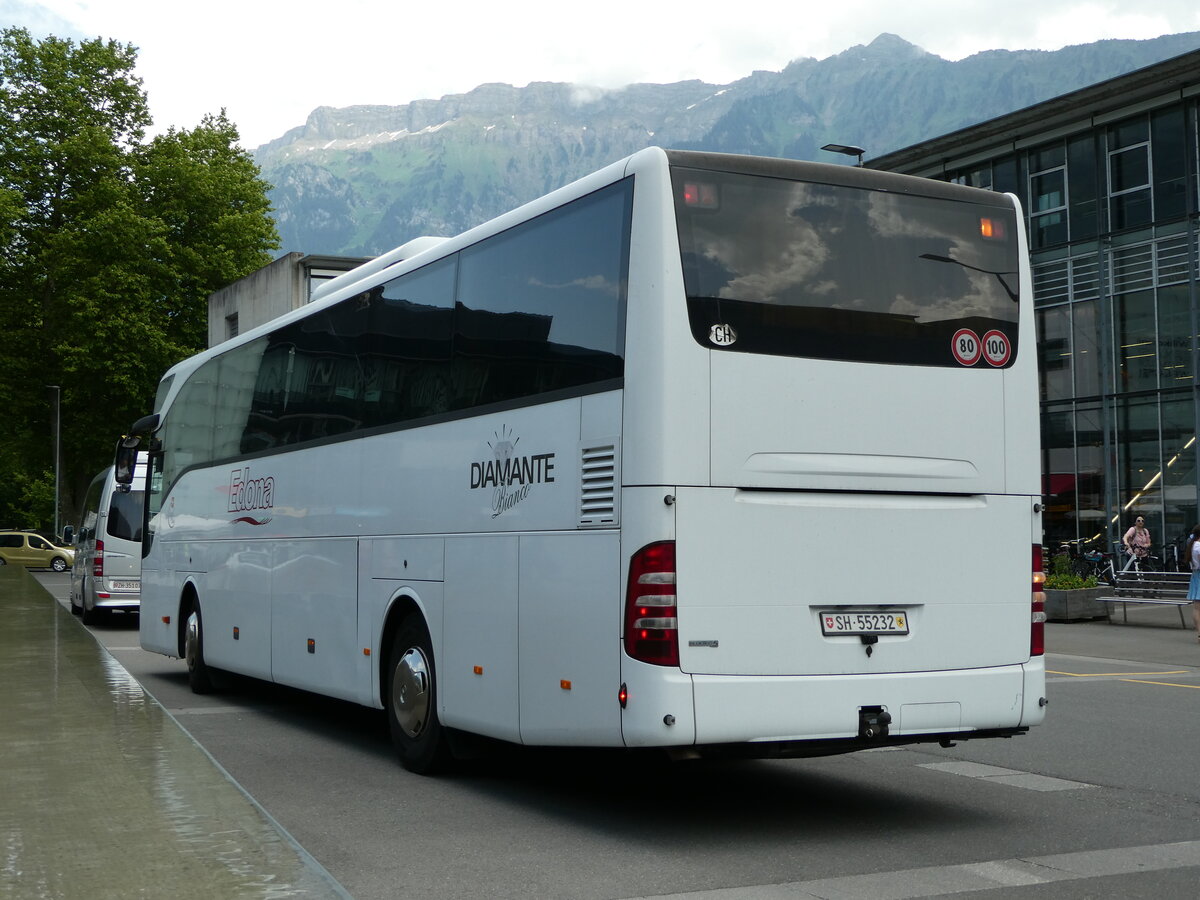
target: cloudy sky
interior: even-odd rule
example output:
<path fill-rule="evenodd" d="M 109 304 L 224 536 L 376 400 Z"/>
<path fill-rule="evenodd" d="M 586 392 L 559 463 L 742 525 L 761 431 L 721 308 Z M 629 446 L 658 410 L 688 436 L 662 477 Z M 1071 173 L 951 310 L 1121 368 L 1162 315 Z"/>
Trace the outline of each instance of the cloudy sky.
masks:
<path fill-rule="evenodd" d="M 138 74 L 148 95 L 156 131 L 196 126 L 204 114 L 225 108 L 250 149 L 300 125 L 316 106 L 391 105 L 467 91 L 489 81 L 522 86 L 532 81 L 560 81 L 613 89 L 633 82 L 670 82 L 693 78 L 724 84 L 759 70 L 780 71 L 790 60 L 808 57 L 823 59 L 889 31 L 945 59 L 958 59 L 986 49 L 1053 49 L 1110 38 L 1144 39 L 1172 33 L 1200 31 L 1200 3 L 1195 0 L 919 0 L 840 0 L 818 3 L 807 0 L 693 0 L 668 4 L 658 0 L 613 0 L 600 4 L 548 0 L 458 0 L 452 3 L 405 0 L 205 0 L 199 4 L 157 0 L 0 0 L 0 26 L 21 25 L 38 37 L 111 38 L 138 47 Z"/>

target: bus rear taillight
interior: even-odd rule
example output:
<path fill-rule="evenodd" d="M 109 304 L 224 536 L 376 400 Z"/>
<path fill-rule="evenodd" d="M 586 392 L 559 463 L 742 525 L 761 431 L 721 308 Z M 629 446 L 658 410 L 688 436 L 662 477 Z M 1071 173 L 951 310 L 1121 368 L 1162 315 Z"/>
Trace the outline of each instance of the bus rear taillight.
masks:
<path fill-rule="evenodd" d="M 676 598 L 676 578 L 675 545 L 672 540 L 648 545 L 635 553 L 631 560 L 626 598 L 624 635 L 626 652 L 633 658 L 646 663 L 665 666 L 679 666 L 678 628 Z"/>
<path fill-rule="evenodd" d="M 1045 578 L 1043 563 L 1042 546 L 1034 544 L 1032 548 L 1032 594 L 1031 617 L 1031 639 L 1030 656 L 1044 655 L 1045 648 L 1044 639 L 1045 624 L 1046 619 L 1044 586 Z"/>
<path fill-rule="evenodd" d="M 95 545 L 95 554 L 93 564 L 93 576 L 99 578 L 104 577 L 104 542 L 101 540 L 96 540 Z"/>
<path fill-rule="evenodd" d="M 718 189 L 715 183 L 706 183 L 688 182 L 683 185 L 683 199 L 685 206 L 702 209 L 718 209 L 720 205 Z"/>

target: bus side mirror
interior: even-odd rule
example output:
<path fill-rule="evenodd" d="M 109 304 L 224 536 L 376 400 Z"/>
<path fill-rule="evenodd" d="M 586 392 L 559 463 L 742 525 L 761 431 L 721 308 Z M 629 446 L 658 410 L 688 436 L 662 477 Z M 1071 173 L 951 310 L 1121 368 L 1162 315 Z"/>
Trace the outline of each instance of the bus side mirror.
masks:
<path fill-rule="evenodd" d="M 63 530 L 62 538 L 64 545 L 69 546 L 73 545 L 75 536 L 73 527 L 69 525 L 66 525 Z"/>
<path fill-rule="evenodd" d="M 122 438 L 117 444 L 114 463 L 115 471 L 115 480 L 117 484 L 128 485 L 132 483 L 137 459 L 137 449 L 141 441 L 136 435 Z"/>

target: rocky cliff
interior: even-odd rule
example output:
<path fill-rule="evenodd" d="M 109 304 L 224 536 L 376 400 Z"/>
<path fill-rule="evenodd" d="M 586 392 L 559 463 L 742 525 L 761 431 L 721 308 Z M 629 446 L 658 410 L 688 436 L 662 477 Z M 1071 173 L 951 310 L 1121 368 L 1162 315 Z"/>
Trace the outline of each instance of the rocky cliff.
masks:
<path fill-rule="evenodd" d="M 1107 41 L 1048 52 L 990 51 L 951 63 L 890 34 L 824 60 L 800 59 L 778 72 L 756 72 L 727 86 L 691 81 L 663 85 L 639 84 L 611 91 L 558 83 L 534 83 L 522 88 L 487 83 L 467 93 L 400 105 L 315 109 L 306 123 L 254 151 L 268 181 L 285 251 L 374 256 L 421 234 L 453 235 L 648 145 L 830 160 L 819 148 L 830 141 L 865 146 L 869 157 L 910 145 L 1199 48 L 1200 32 L 1140 41 Z"/>

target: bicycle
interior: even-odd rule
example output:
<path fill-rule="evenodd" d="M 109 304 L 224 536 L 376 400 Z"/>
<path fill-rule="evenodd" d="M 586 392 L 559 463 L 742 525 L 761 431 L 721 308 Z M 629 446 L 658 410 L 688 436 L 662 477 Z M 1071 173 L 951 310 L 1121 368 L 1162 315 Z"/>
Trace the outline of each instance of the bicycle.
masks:
<path fill-rule="evenodd" d="M 1111 554 L 1102 554 L 1104 559 L 1099 578 L 1109 585 L 1115 587 L 1117 583 L 1117 575 L 1115 567 L 1115 555 Z"/>
<path fill-rule="evenodd" d="M 1135 554 L 1131 556 L 1129 560 L 1121 570 L 1123 572 L 1133 572 L 1137 574 L 1152 573 L 1162 571 L 1161 562 L 1158 557 L 1150 554 L 1140 557 Z"/>
<path fill-rule="evenodd" d="M 1073 572 L 1083 578 L 1092 577 L 1109 584 L 1115 584 L 1115 578 L 1116 574 L 1112 554 L 1106 554 L 1099 550 L 1084 550 L 1079 556 L 1073 565 Z"/>
<path fill-rule="evenodd" d="M 1162 570 L 1160 559 L 1150 553 L 1140 557 L 1133 553 L 1118 575 L 1130 576 L 1138 582 L 1142 582 L 1144 576 L 1149 576 Z M 1147 577 L 1148 584 L 1141 587 L 1145 595 L 1151 597 L 1158 596 L 1159 580 Z"/>

